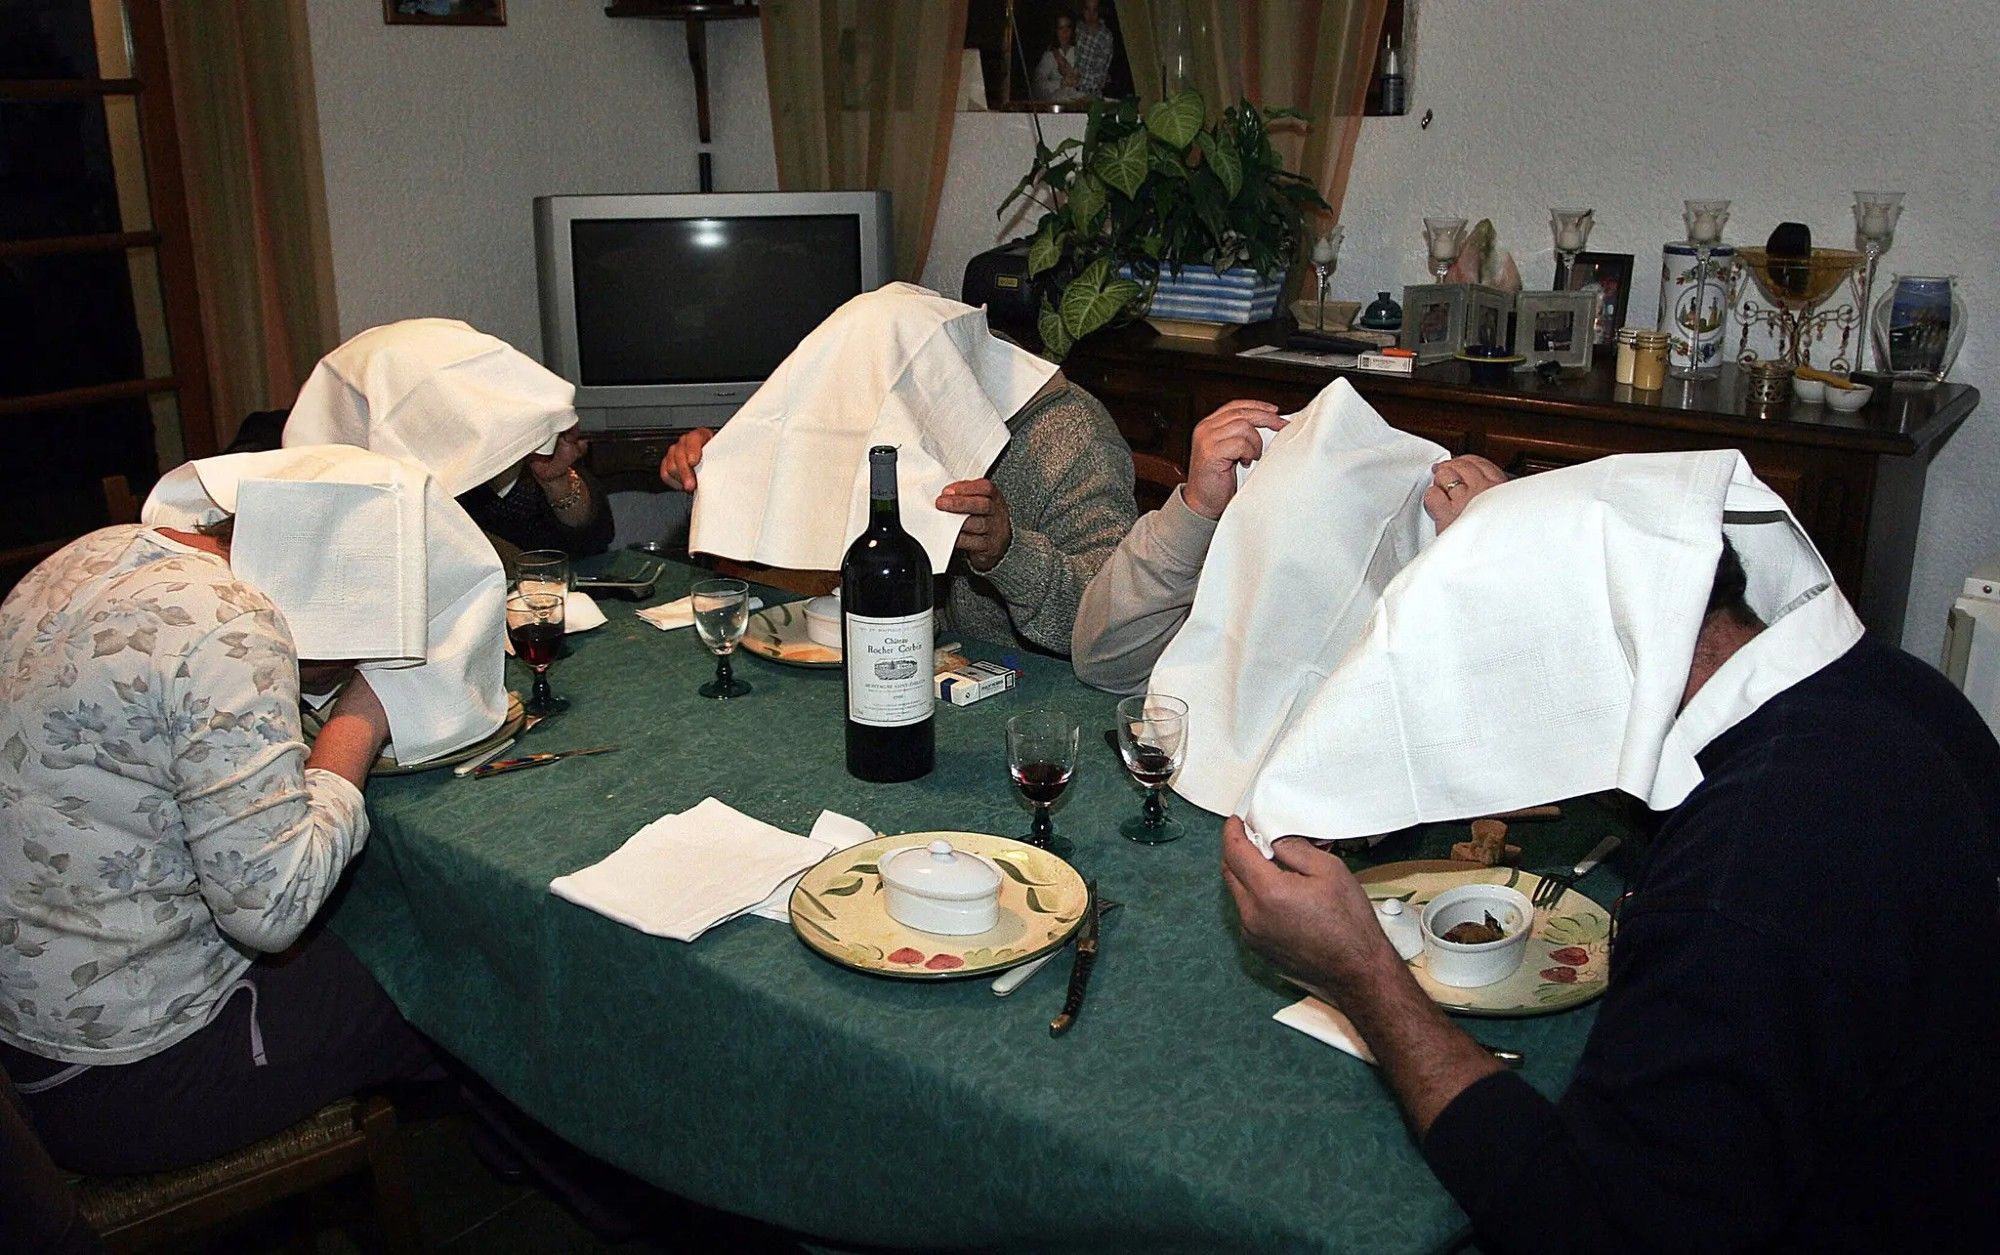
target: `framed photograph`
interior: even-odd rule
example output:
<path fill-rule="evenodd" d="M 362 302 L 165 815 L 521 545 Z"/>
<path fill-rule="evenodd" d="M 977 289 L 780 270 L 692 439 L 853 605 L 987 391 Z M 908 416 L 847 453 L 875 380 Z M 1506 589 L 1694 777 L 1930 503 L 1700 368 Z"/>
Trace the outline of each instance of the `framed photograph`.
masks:
<path fill-rule="evenodd" d="M 1400 347 L 1415 351 L 1419 364 L 1451 359 L 1463 344 L 1467 315 L 1469 286 L 1462 284 L 1426 284 L 1406 286 L 1403 293 L 1404 318 L 1399 340 Z"/>
<path fill-rule="evenodd" d="M 1579 252 L 1566 280 L 1566 290 L 1597 290 L 1601 296 L 1595 323 L 1595 344 L 1600 347 L 1612 347 L 1616 332 L 1625 325 L 1635 259 L 1633 255 L 1589 252 Z"/>
<path fill-rule="evenodd" d="M 1512 294 L 1499 289 L 1480 285 L 1467 285 L 1467 309 L 1463 339 L 1459 349 L 1477 345 L 1488 345 L 1506 348 L 1508 341 L 1508 319 L 1513 310 L 1514 299 Z"/>
<path fill-rule="evenodd" d="M 1531 369 L 1544 361 L 1554 361 L 1564 369 L 1589 369 L 1594 341 L 1594 324 L 1599 297 L 1595 290 L 1578 291 L 1524 291 L 1515 298 L 1516 320 L 1516 340 L 1514 351 L 1526 358 L 1520 369 Z"/>
<path fill-rule="evenodd" d="M 505 26 L 505 0 L 383 0 L 384 18 L 386 24 Z"/>
<path fill-rule="evenodd" d="M 988 105 L 995 110 L 1061 112 L 1086 110 L 1093 99 L 1120 99 L 1134 94 L 1133 76 L 1113 0 L 969 0 L 965 46 L 979 51 Z"/>

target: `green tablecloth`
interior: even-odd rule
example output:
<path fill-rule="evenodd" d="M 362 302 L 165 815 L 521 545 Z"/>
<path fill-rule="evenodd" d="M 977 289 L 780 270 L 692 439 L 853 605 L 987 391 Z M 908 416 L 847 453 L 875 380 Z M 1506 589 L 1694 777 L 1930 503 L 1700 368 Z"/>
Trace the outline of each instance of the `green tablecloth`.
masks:
<path fill-rule="evenodd" d="M 617 742 L 622 752 L 480 781 L 437 772 L 369 784 L 373 833 L 333 924 L 413 1022 L 538 1119 L 587 1150 L 693 1199 L 845 1244 L 1052 1250 L 1172 1249 L 1425 1250 L 1449 1243 L 1465 1219 L 1428 1172 L 1374 1070 L 1269 1018 L 1298 995 L 1242 946 L 1218 866 L 1219 819 L 1178 804 L 1193 834 L 1170 847 L 1140 848 L 1115 835 L 1138 799 L 1102 734 L 1114 699 L 1081 686 L 1063 662 L 1024 655 L 1020 689 L 967 708 L 938 707 L 938 770 L 910 785 L 864 785 L 843 772 L 841 674 L 741 660 L 755 694 L 727 704 L 695 695 L 713 665 L 688 630 L 662 634 L 613 601 L 605 628 L 576 638 L 551 675 L 574 707 L 527 742 L 540 751 Z M 1073 862 L 1125 908 L 1108 917 L 1089 1000 L 1074 1031 L 1050 1038 L 1069 966 L 1060 958 L 1010 999 L 995 998 L 985 980 L 914 984 L 852 973 L 815 956 L 784 925 L 749 917 L 718 927 L 691 945 L 648 937 L 550 895 L 549 880 L 602 858 L 648 821 L 710 796 L 797 833 L 829 807 L 889 832 L 953 828 L 1022 835 L 1029 816 L 1007 781 L 1003 721 L 1040 704 L 1068 709 L 1086 728 L 1080 766 L 1057 823 L 1078 845 Z M 1466 1021 L 1482 1040 L 1525 1051 L 1527 1079 L 1553 1094 L 1572 1072 L 1594 1010 L 1533 1019 Z M 1558 824 L 1518 828 L 1532 866 L 1572 861 L 1618 821 L 1586 801 Z M 1438 857 L 1465 829 L 1440 826 L 1391 837 L 1373 858 Z M 660 585 L 663 598 L 684 592 L 688 571 L 675 567 Z M 1607 902 L 1613 876 L 1602 870 L 1583 887 Z M 998 658 L 1005 651 L 968 641 L 972 656 Z"/>

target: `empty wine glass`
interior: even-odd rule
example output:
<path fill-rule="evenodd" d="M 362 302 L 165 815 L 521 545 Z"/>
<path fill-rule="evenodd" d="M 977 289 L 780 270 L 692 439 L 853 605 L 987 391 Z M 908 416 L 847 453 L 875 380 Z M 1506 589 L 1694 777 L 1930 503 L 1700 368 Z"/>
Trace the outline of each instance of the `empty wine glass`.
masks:
<path fill-rule="evenodd" d="M 514 591 L 530 593 L 548 593 L 566 595 L 571 587 L 571 561 L 569 555 L 559 550 L 533 550 L 520 553 L 515 560 L 515 578 Z"/>
<path fill-rule="evenodd" d="M 701 642 L 716 658 L 716 678 L 698 689 L 702 696 L 715 699 L 730 699 L 750 694 L 752 686 L 733 677 L 731 658 L 746 629 L 748 614 L 748 586 L 743 580 L 720 579 L 695 583 L 691 597 L 694 625 Z"/>
<path fill-rule="evenodd" d="M 1138 695 L 1118 702 L 1116 731 L 1119 751 L 1128 771 L 1147 791 L 1142 814 L 1121 824 L 1120 833 L 1128 839 L 1145 844 L 1160 844 L 1175 840 L 1184 834 L 1184 826 L 1167 814 L 1160 793 L 1184 760 L 1188 707 L 1184 701 L 1167 695 Z"/>
<path fill-rule="evenodd" d="M 1021 793 L 1035 808 L 1034 826 L 1026 841 L 1064 858 L 1074 849 L 1071 843 L 1055 834 L 1049 810 L 1063 794 L 1074 773 L 1080 730 L 1078 723 L 1059 710 L 1030 711 L 1009 719 L 1006 727 L 1010 776 Z"/>
<path fill-rule="evenodd" d="M 1559 290 L 1567 289 L 1570 275 L 1573 270 L 1576 256 L 1585 248 L 1594 220 L 1594 210 L 1587 208 L 1552 208 L 1551 212 L 1551 230 L 1558 262 L 1553 286 Z"/>
<path fill-rule="evenodd" d="M 1463 218 L 1424 218 L 1424 231 L 1433 281 L 1441 283 L 1460 253 L 1463 245 L 1467 220 Z"/>
<path fill-rule="evenodd" d="M 506 619 L 510 639 L 517 657 L 534 670 L 535 678 L 532 696 L 523 706 L 525 713 L 546 716 L 568 709 L 568 701 L 553 695 L 546 673 L 561 650 L 565 621 L 565 598 L 561 594 L 546 592 L 515 592 L 506 599 Z"/>

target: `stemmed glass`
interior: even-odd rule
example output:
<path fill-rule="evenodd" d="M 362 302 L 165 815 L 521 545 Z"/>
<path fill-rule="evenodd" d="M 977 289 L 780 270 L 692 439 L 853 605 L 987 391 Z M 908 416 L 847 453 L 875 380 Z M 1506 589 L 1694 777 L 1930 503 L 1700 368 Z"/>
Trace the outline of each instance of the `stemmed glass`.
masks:
<path fill-rule="evenodd" d="M 553 695 L 546 673 L 561 650 L 565 621 L 565 597 L 549 592 L 515 592 L 507 597 L 506 618 L 510 641 L 517 656 L 535 671 L 533 695 L 522 707 L 526 713 L 541 716 L 555 714 L 568 708 L 568 701 Z"/>
<path fill-rule="evenodd" d="M 1856 224 L 1856 245 L 1864 259 L 1861 270 L 1849 280 L 1860 288 L 1860 322 L 1856 360 L 1857 370 L 1869 348 L 1871 336 L 1869 325 L 1873 289 L 1880 258 L 1892 246 L 1896 224 L 1902 210 L 1903 192 L 1855 191 L 1853 213 Z"/>
<path fill-rule="evenodd" d="M 1434 282 L 1442 282 L 1462 249 L 1467 220 L 1463 218 L 1440 218 L 1424 218 L 1424 231 L 1428 252 L 1430 269 Z"/>
<path fill-rule="evenodd" d="M 559 550 L 534 550 L 521 553 L 515 558 L 515 591 L 533 593 L 537 592 L 566 595 L 571 587 L 571 562 L 568 554 Z"/>
<path fill-rule="evenodd" d="M 1147 791 L 1141 816 L 1124 821 L 1119 832 L 1128 839 L 1145 844 L 1163 844 L 1183 836 L 1184 826 L 1167 814 L 1160 793 L 1184 760 L 1188 708 L 1185 701 L 1166 695 L 1138 695 L 1118 702 L 1116 732 L 1119 751 L 1127 770 Z"/>
<path fill-rule="evenodd" d="M 1576 255 L 1585 249 L 1594 220 L 1594 209 L 1552 208 L 1551 213 L 1551 228 L 1558 264 L 1553 286 L 1558 290 L 1566 289 Z"/>
<path fill-rule="evenodd" d="M 1325 306 L 1329 293 L 1330 276 L 1334 269 L 1344 237 L 1344 227 L 1337 224 L 1328 228 L 1314 240 L 1311 251 L 1311 258 L 1317 279 L 1318 307 L 1315 330 L 1324 331 Z"/>
<path fill-rule="evenodd" d="M 1048 811 L 1063 794 L 1074 773 L 1080 732 L 1079 724 L 1059 710 L 1030 711 L 1010 718 L 1006 726 L 1010 777 L 1022 794 L 1036 809 L 1029 843 L 1066 858 L 1074 846 L 1056 833 Z"/>
<path fill-rule="evenodd" d="M 1688 233 L 1688 241 L 1695 249 L 1696 265 L 1693 277 L 1692 315 L 1687 326 L 1688 351 L 1686 364 L 1671 364 L 1668 372 L 1676 378 L 1693 379 L 1715 378 L 1720 374 L 1720 366 L 1708 364 L 1705 351 L 1706 317 L 1713 254 L 1729 219 L 1730 199 L 1685 199 L 1683 220 Z M 1721 322 L 1727 311 L 1719 310 L 1717 351 L 1719 356 L 1721 339 L 1727 338 Z M 1717 303 L 1725 308 L 1728 302 L 1724 299 Z"/>
<path fill-rule="evenodd" d="M 694 625 L 701 642 L 716 658 L 716 678 L 698 689 L 702 696 L 714 699 L 730 699 L 750 694 L 752 686 L 733 677 L 731 657 L 746 630 L 748 614 L 748 586 L 743 580 L 719 579 L 696 583 L 691 591 Z"/>

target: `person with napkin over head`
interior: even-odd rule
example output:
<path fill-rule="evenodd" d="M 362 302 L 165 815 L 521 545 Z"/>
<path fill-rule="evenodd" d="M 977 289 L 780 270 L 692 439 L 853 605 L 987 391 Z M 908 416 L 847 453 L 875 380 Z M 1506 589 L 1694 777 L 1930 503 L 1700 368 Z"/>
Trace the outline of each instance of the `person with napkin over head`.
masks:
<path fill-rule="evenodd" d="M 347 446 L 322 446 L 205 459 L 170 471 L 146 502 L 143 523 L 92 532 L 44 561 L 0 603 L 0 884 L 0 1058 L 57 1162 L 91 1174 L 151 1172 L 200 1162 L 281 1130 L 340 1096 L 429 1071 L 432 1052 L 336 936 L 309 927 L 370 832 L 360 788 L 390 737 L 400 762 L 421 762 L 490 735 L 504 714 L 502 573 L 491 547 L 453 501 L 417 465 Z M 361 660 L 310 747 L 301 731 L 300 692 L 305 674 L 350 670 Z"/>
<path fill-rule="evenodd" d="M 1365 1038 L 1431 1167 L 1469 1216 L 1486 1250 L 1988 1250 L 2000 1169 L 1990 1133 L 2000 1122 L 2000 983 L 1989 951 L 2000 906 L 2000 747 L 1973 708 L 1935 670 L 1867 635 L 1788 508 L 1733 451 L 1609 457 L 1492 489 L 1389 585 L 1352 652 L 1298 704 L 1224 833 L 1224 871 L 1248 940 L 1285 972 L 1339 1007 Z M 1501 1066 L 1433 1004 L 1389 945 L 1365 893 L 1340 860 L 1302 839 L 1360 836 L 1616 787 L 1659 811 L 1657 828 L 1617 913 L 1608 987 L 1568 1091 L 1553 1101 Z"/>
<path fill-rule="evenodd" d="M 603 493 L 578 464 L 589 445 L 577 431 L 573 386 L 509 345 L 456 319 L 424 318 L 401 321 L 365 330 L 325 356 L 303 386 L 283 426 L 283 447 L 346 443 L 412 461 L 430 472 L 500 547 L 521 550 L 557 549 L 577 558 L 606 551 L 615 526 Z"/>
<path fill-rule="evenodd" d="M 956 632 L 1066 655 L 1079 598 L 1135 518 L 1130 451 L 1102 406 L 1049 363 L 990 333 L 985 312 L 908 284 L 894 283 L 845 303 L 812 332 L 719 432 L 703 429 L 683 436 L 662 461 L 661 478 L 669 487 L 696 493 L 689 548 L 731 558 L 802 570 L 834 570 L 867 517 L 866 449 L 878 443 L 899 446 L 902 525 L 925 546 L 938 573 L 943 622 Z"/>

